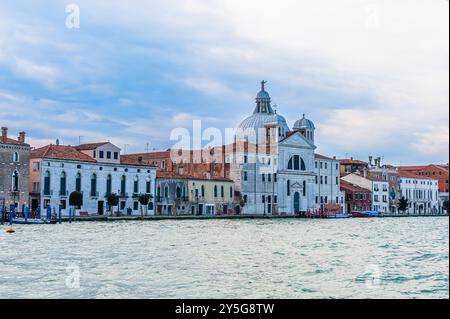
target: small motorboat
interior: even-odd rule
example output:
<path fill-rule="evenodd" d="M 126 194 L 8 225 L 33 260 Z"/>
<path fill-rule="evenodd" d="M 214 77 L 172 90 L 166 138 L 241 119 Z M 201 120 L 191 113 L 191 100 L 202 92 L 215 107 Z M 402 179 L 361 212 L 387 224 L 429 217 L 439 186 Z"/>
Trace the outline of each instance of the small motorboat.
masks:
<path fill-rule="evenodd" d="M 327 215 L 327 218 L 340 219 L 350 218 L 354 217 L 350 214 L 339 213 L 337 214 L 331 214 Z"/>
<path fill-rule="evenodd" d="M 371 211 L 364 211 L 362 212 L 353 212 L 352 215 L 353 217 L 360 218 L 380 217 L 383 215 L 379 212 Z"/>
<path fill-rule="evenodd" d="M 48 220 L 33 219 L 29 219 L 17 218 L 12 220 L 12 224 L 17 224 L 34 225 L 49 224 L 52 222 Z"/>

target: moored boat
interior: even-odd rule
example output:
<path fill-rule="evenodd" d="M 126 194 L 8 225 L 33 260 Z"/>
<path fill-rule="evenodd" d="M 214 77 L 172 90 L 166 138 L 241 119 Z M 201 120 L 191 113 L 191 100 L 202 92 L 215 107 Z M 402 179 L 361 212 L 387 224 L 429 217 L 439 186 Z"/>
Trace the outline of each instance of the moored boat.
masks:
<path fill-rule="evenodd" d="M 381 217 L 382 216 L 380 212 L 368 211 L 365 211 L 361 212 L 354 212 L 353 211 L 352 216 L 358 218 L 377 217 Z"/>

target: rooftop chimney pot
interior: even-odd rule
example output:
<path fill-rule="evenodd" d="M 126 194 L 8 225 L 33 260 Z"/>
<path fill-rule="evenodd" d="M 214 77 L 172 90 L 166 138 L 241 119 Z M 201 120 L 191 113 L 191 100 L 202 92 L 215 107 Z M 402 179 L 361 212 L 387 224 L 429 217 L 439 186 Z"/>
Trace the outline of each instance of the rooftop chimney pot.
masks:
<path fill-rule="evenodd" d="M 6 143 L 7 137 L 8 128 L 7 127 L 3 127 L 1 128 L 2 132 L 2 137 L 1 141 L 4 143 Z"/>

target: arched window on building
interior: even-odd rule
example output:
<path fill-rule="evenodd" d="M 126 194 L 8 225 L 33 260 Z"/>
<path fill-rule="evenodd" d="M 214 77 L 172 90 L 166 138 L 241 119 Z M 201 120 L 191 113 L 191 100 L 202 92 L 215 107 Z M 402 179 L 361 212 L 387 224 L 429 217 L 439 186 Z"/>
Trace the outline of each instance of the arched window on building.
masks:
<path fill-rule="evenodd" d="M 91 189 L 90 193 L 92 197 L 96 197 L 97 195 L 97 175 L 95 174 L 93 174 L 91 178 Z"/>
<path fill-rule="evenodd" d="M 133 189 L 134 194 L 138 194 L 139 192 L 139 180 L 138 176 L 135 176 L 134 180 Z"/>
<path fill-rule="evenodd" d="M 221 186 L 221 197 L 224 198 L 225 197 L 224 194 L 224 186 Z"/>
<path fill-rule="evenodd" d="M 147 177 L 146 182 L 146 194 L 150 194 L 151 192 L 151 178 L 149 177 Z"/>
<path fill-rule="evenodd" d="M 66 185 L 67 185 L 66 180 L 66 173 L 64 172 L 61 173 L 60 182 L 60 195 L 64 196 L 68 195 L 65 193 L 67 192 Z"/>
<path fill-rule="evenodd" d="M 166 199 L 169 198 L 169 187 L 166 185 L 164 189 L 164 196 Z"/>
<path fill-rule="evenodd" d="M 122 175 L 121 180 L 121 190 L 120 190 L 122 198 L 123 197 L 125 197 L 126 193 L 126 179 L 125 175 Z"/>
<path fill-rule="evenodd" d="M 12 178 L 12 191 L 16 192 L 19 191 L 19 174 L 17 170 L 16 169 L 13 173 Z"/>
<path fill-rule="evenodd" d="M 181 190 L 180 186 L 177 186 L 176 189 L 176 198 L 179 199 L 181 198 Z"/>
<path fill-rule="evenodd" d="M 300 170 L 304 171 L 306 170 L 306 166 L 304 161 L 299 155 L 295 155 L 291 157 L 288 163 L 288 169 L 291 170 Z"/>
<path fill-rule="evenodd" d="M 81 173 L 78 172 L 76 176 L 75 191 L 77 192 L 81 192 Z"/>
<path fill-rule="evenodd" d="M 303 196 L 306 196 L 306 181 L 303 181 Z"/>
<path fill-rule="evenodd" d="M 106 189 L 106 194 L 109 195 L 112 193 L 112 176 L 110 175 L 107 176 Z"/>
<path fill-rule="evenodd" d="M 288 180 L 287 183 L 287 196 L 290 196 L 290 180 Z"/>
<path fill-rule="evenodd" d="M 50 195 L 50 189 L 51 175 L 49 171 L 46 171 L 44 177 L 44 195 Z"/>

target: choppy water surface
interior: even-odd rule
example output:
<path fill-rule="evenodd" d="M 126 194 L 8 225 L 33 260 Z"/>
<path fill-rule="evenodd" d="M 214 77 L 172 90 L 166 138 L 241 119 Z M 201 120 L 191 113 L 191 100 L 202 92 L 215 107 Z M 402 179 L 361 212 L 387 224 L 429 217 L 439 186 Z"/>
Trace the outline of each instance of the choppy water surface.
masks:
<path fill-rule="evenodd" d="M 449 298 L 449 219 L 445 217 L 432 218 L 364 219 L 336 220 L 220 220 L 83 223 L 37 226 L 15 226 L 16 234 L 5 234 L 6 226 L 0 226 L 0 298 L 264 298 Z M 75 280 L 79 268 L 79 289 Z"/>

